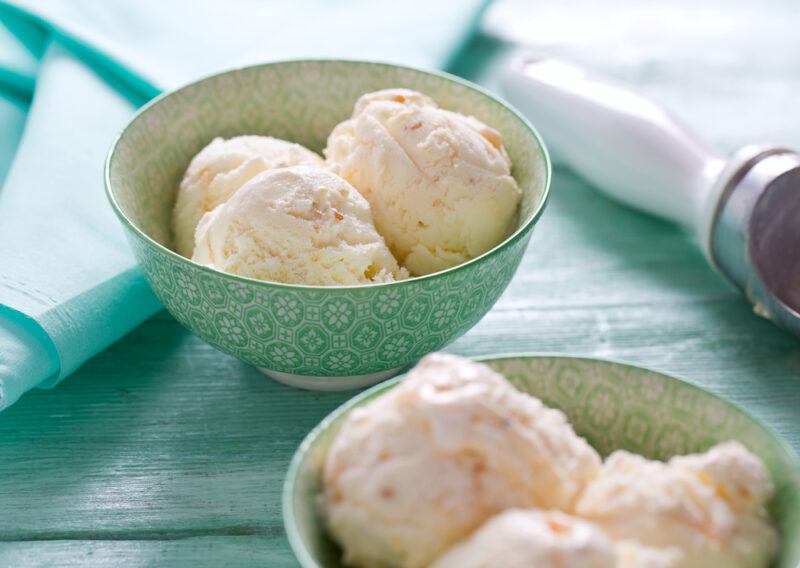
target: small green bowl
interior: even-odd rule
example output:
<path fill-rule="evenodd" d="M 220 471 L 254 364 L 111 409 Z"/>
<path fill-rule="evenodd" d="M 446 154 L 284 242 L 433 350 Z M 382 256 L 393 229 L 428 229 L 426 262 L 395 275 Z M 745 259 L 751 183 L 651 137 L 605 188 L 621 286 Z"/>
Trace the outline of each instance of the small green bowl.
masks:
<path fill-rule="evenodd" d="M 175 318 L 213 346 L 259 368 L 274 379 L 304 388 L 335 390 L 360 387 L 387 378 L 429 352 L 442 348 L 474 326 L 496 302 L 516 271 L 547 198 L 551 175 L 549 157 L 537 132 L 518 113 L 487 92 L 453 76 L 387 64 L 336 60 L 298 60 L 242 68 L 206 78 L 153 100 L 134 117 L 115 142 L 107 159 L 105 177 L 107 194 L 124 227 L 141 269 L 158 297 Z M 523 191 L 516 229 L 505 241 L 476 259 L 439 273 L 395 283 L 340 287 L 290 285 L 260 281 L 216 271 L 187 260 L 170 249 L 170 217 L 179 181 L 192 157 L 216 136 L 262 134 L 292 140 L 320 152 L 334 126 L 351 115 L 354 103 L 361 94 L 389 87 L 406 87 L 429 94 L 444 108 L 475 116 L 503 133 L 515 177 Z"/>
<path fill-rule="evenodd" d="M 738 440 L 761 458 L 771 473 L 777 491 L 768 509 L 781 534 L 782 547 L 775 568 L 795 568 L 800 566 L 800 459 L 765 426 L 734 405 L 704 390 L 678 379 L 636 366 L 600 360 L 560 356 L 510 356 L 482 360 L 504 375 L 520 390 L 538 397 L 548 405 L 563 410 L 579 435 L 584 436 L 604 457 L 616 449 L 625 449 L 653 459 L 665 460 L 674 455 L 704 451 L 717 443 L 733 439 Z M 359 394 L 324 419 L 302 442 L 289 467 L 283 490 L 283 516 L 287 537 L 302 568 L 341 568 L 340 550 L 326 535 L 319 509 L 322 467 L 326 453 L 349 411 L 392 389 L 403 377 L 399 377 Z"/>

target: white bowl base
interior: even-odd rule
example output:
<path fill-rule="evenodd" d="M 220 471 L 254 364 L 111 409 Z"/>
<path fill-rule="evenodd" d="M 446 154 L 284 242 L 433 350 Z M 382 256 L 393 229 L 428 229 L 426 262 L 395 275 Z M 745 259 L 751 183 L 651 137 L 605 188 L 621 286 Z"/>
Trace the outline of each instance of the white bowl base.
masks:
<path fill-rule="evenodd" d="M 287 373 L 259 367 L 258 370 L 268 377 L 286 385 L 301 389 L 319 391 L 341 391 L 361 388 L 375 384 L 398 374 L 404 367 L 400 367 L 378 372 L 361 375 L 347 376 L 312 376 Z"/>

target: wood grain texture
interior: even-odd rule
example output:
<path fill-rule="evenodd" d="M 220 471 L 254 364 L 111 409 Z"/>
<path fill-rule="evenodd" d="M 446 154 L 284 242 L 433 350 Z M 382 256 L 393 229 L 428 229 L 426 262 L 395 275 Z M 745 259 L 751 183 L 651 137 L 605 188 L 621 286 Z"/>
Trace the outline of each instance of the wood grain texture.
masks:
<path fill-rule="evenodd" d="M 283 532 L 280 507 L 281 484 L 289 459 L 303 436 L 326 414 L 353 394 L 301 392 L 270 381 L 253 369 L 207 346 L 163 312 L 90 362 L 57 389 L 31 393 L 0 417 L 0 566 L 182 566 L 257 565 L 281 568 L 295 565 Z M 690 239 L 678 229 L 608 201 L 568 171 L 559 169 L 555 176 L 551 201 L 516 277 L 497 305 L 471 332 L 450 346 L 449 351 L 469 355 L 527 352 L 570 353 L 631 361 L 685 378 L 739 404 L 777 431 L 796 451 L 800 451 L 800 341 L 756 317 L 734 289 L 710 269 Z M 492 42 L 478 41 L 473 47 L 472 71 L 493 59 L 486 54 Z M 492 86 L 491 73 L 480 75 Z"/>
<path fill-rule="evenodd" d="M 176 540 L 76 540 L 37 542 L 19 542 L 7 544 L 3 550 L 3 566 L 56 566 L 60 568 L 119 566 L 130 568 L 157 566 L 176 566 L 180 565 L 253 567 L 292 566 L 294 561 L 289 550 L 275 546 L 275 539 L 256 535 L 246 537 L 219 536 L 215 537 L 192 537 Z"/>

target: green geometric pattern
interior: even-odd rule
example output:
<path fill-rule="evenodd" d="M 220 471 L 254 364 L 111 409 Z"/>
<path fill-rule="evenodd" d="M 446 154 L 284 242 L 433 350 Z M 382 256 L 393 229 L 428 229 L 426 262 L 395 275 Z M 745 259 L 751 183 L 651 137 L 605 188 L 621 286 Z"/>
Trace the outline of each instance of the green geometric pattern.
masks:
<path fill-rule="evenodd" d="M 144 274 L 159 298 L 178 321 L 218 348 L 256 366 L 302 375 L 329 376 L 366 374 L 406 365 L 456 339 L 477 323 L 502 294 L 518 265 L 529 239 L 528 235 L 483 261 L 461 268 L 469 276 L 452 282 L 446 277 L 438 279 L 438 287 L 411 285 L 413 281 L 400 286 L 383 285 L 336 289 L 322 295 L 315 289 L 290 289 L 278 286 L 248 285 L 184 262 L 164 261 L 165 255 L 152 254 L 152 246 L 137 238 L 130 239 Z"/>
<path fill-rule="evenodd" d="M 654 459 L 667 459 L 674 455 L 704 451 L 718 442 L 737 439 L 761 458 L 769 470 L 777 491 L 768 510 L 782 536 L 782 546 L 777 568 L 796 568 L 800 563 L 800 465 L 796 455 L 764 426 L 736 407 L 706 391 L 674 378 L 635 366 L 598 360 L 555 356 L 520 356 L 484 360 L 507 378 L 518 388 L 539 398 L 549 405 L 564 411 L 578 434 L 585 437 L 604 456 L 616 449 L 633 451 Z M 305 567 L 340 568 L 340 551 L 326 536 L 318 512 L 321 470 L 327 450 L 343 419 L 351 409 L 391 389 L 403 377 L 398 377 L 359 394 L 327 418 L 303 441 L 290 466 L 284 487 L 283 508 L 287 534 L 301 565 Z"/>
<path fill-rule="evenodd" d="M 245 68 L 205 79 L 161 98 L 142 110 L 121 135 L 109 158 L 106 177 L 109 194 L 125 226 L 131 246 L 147 280 L 168 310 L 184 325 L 216 347 L 254 365 L 292 374 L 320 376 L 359 375 L 405 366 L 433 350 L 439 349 L 466 332 L 490 309 L 509 283 L 524 253 L 535 222 L 543 208 L 549 182 L 549 163 L 539 139 L 522 118 L 490 95 L 449 76 L 388 65 L 337 61 L 298 61 Z M 501 131 L 514 164 L 513 173 L 523 191 L 517 230 L 509 239 L 482 257 L 443 273 L 386 285 L 324 288 L 275 284 L 224 274 L 195 264 L 170 251 L 169 221 L 178 182 L 192 156 L 214 137 L 241 134 L 266 134 L 299 142 L 319 152 L 332 128 L 351 113 L 354 102 L 363 93 L 395 85 L 427 92 L 445 108 L 472 114 Z"/>

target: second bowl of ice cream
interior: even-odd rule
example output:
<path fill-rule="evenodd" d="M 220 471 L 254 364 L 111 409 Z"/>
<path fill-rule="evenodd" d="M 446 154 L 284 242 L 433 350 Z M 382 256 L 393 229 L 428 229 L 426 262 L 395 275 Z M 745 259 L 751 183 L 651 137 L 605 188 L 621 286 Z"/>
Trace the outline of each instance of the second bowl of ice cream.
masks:
<path fill-rule="evenodd" d="M 111 149 L 106 170 L 107 191 L 146 278 L 166 307 L 178 320 L 214 346 L 256 366 L 276 380 L 311 389 L 352 389 L 381 380 L 464 334 L 492 307 L 514 274 L 545 204 L 550 180 L 550 162 L 538 134 L 517 112 L 481 89 L 446 74 L 377 63 L 315 60 L 274 63 L 229 71 L 199 81 L 156 99 L 135 116 Z M 462 195 L 457 192 L 467 186 L 478 189 Z M 250 159 L 259 152 L 269 158 Z"/>
<path fill-rule="evenodd" d="M 424 357 L 408 374 L 358 395 L 320 423 L 301 444 L 289 468 L 284 486 L 283 511 L 287 534 L 300 565 L 306 568 L 588 568 L 796 568 L 800 559 L 800 464 L 796 455 L 770 431 L 736 407 L 683 381 L 631 365 L 563 356 L 514 356 L 486 359 L 484 364 L 437 352 Z"/>

